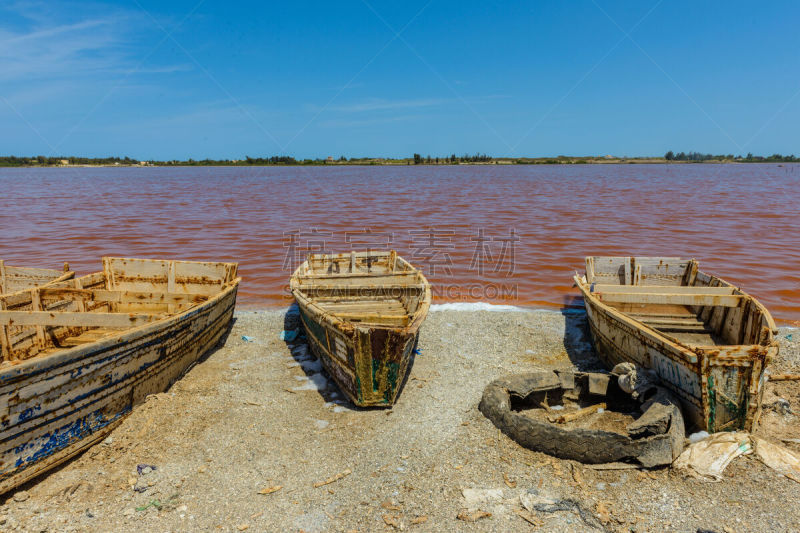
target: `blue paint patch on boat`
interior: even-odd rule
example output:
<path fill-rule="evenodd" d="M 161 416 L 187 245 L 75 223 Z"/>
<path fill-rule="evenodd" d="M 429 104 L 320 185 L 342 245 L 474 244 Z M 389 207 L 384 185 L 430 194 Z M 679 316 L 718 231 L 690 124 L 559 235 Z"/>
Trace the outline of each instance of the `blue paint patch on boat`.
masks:
<path fill-rule="evenodd" d="M 34 381 L 41 373 L 63 368 L 61 375 L 68 375 L 73 378 L 80 377 L 79 381 L 98 380 L 100 384 L 93 390 L 70 399 L 68 403 L 56 408 L 47 403 L 40 403 L 27 408 L 13 425 L 4 420 L 3 425 L 18 433 L 6 437 L 5 442 L 13 441 L 28 432 L 31 436 L 30 440 L 12 448 L 16 457 L 14 467 L 9 463 L 7 468 L 0 468 L 0 479 L 25 469 L 57 453 L 78 446 L 78 442 L 116 422 L 131 412 L 132 405 L 119 406 L 119 412 L 108 413 L 108 405 L 102 392 L 123 385 L 119 390 L 130 390 L 134 383 L 124 383 L 137 379 L 138 374 L 174 355 L 161 350 L 154 361 L 143 363 L 125 374 L 114 377 L 114 367 L 131 356 L 132 352 L 163 343 L 168 338 L 184 334 L 189 338 L 200 338 L 208 332 L 230 321 L 235 302 L 235 295 L 219 315 L 195 332 L 190 321 L 165 327 L 162 334 L 145 342 L 140 338 L 125 340 L 129 348 L 121 350 L 118 343 L 81 355 L 81 367 L 70 369 L 64 368 L 76 363 L 77 359 L 73 358 L 22 372 L 18 369 L 0 374 L 0 383 L 18 382 L 20 387 Z M 34 427 L 23 429 L 15 426 L 26 422 L 29 427 L 39 417 L 62 409 L 67 405 L 71 405 L 73 409 L 48 420 L 46 424 L 54 424 L 61 420 L 65 425 L 53 431 L 34 436 L 38 428 Z M 209 314 L 214 307 L 198 309 L 184 316 L 185 319 Z M 94 407 L 91 412 L 65 424 L 64 420 L 75 416 L 80 412 L 85 413 Z M 208 346 L 198 358 L 215 348 L 216 344 Z M 78 407 L 79 401 L 91 398 L 87 405 Z"/>
<path fill-rule="evenodd" d="M 23 422 L 33 418 L 36 412 L 41 411 L 41 405 L 35 405 L 24 410 L 19 416 L 19 422 Z"/>
<path fill-rule="evenodd" d="M 30 455 L 17 458 L 15 465 L 15 469 L 28 466 L 66 448 L 71 444 L 85 438 L 109 425 L 130 412 L 131 408 L 126 408 L 108 419 L 101 411 L 95 411 L 75 421 L 44 436 L 47 440 L 37 443 L 36 442 L 23 444 L 14 449 L 15 453 L 22 454 L 26 448 L 35 448 L 34 452 Z"/>

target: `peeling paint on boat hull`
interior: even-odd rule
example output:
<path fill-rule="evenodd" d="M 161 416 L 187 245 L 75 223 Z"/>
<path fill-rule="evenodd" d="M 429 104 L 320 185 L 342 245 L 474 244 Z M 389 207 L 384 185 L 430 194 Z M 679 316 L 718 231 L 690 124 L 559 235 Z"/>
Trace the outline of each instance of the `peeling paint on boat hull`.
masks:
<path fill-rule="evenodd" d="M 0 372 L 0 495 L 68 459 L 104 437 L 147 395 L 164 391 L 217 344 L 230 325 L 236 301 L 237 288 L 235 284 L 209 300 L 184 312 L 151 324 L 40 358 L 34 358 Z"/>

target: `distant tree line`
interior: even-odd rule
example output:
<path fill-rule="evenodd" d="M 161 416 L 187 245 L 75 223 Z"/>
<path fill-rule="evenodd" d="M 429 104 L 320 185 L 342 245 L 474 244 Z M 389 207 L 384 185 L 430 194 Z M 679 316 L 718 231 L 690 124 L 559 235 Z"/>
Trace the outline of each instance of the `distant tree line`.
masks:
<path fill-rule="evenodd" d="M 688 161 L 692 162 L 715 161 L 720 161 L 729 160 L 743 162 L 795 162 L 800 160 L 793 155 L 788 155 L 774 154 L 770 156 L 755 156 L 750 152 L 744 157 L 740 155 L 734 156 L 733 154 L 721 155 L 704 154 L 696 152 L 679 152 L 677 154 L 670 150 L 665 154 L 664 158 L 668 161 Z"/>
<path fill-rule="evenodd" d="M 112 165 L 116 164 L 125 165 L 138 164 L 139 161 L 126 157 L 89 158 L 85 157 L 65 156 L 51 157 L 40 155 L 30 157 L 8 156 L 0 156 L 0 167 L 44 166 L 55 166 L 64 164 L 64 162 L 71 165 Z"/>
<path fill-rule="evenodd" d="M 501 163 L 532 164 L 582 164 L 601 161 L 616 160 L 624 162 L 629 158 L 600 157 L 594 156 L 570 157 L 561 155 L 554 158 L 497 158 L 481 153 L 458 156 L 454 153 L 448 156 L 424 156 L 415 152 L 411 158 L 382 158 L 356 157 L 348 158 L 343 155 L 336 159 L 330 158 L 298 159 L 291 156 L 279 155 L 268 157 L 253 157 L 247 156 L 243 159 L 229 159 L 177 160 L 159 161 L 153 160 L 143 161 L 127 157 L 116 157 L 94 158 L 70 156 L 56 156 L 52 157 L 40 155 L 31 157 L 9 156 L 0 156 L 0 167 L 83 165 L 138 165 L 161 166 L 247 166 L 355 164 L 360 165 L 407 164 L 448 165 L 466 163 Z M 800 158 L 793 155 L 774 154 L 769 156 L 757 156 L 749 153 L 745 156 L 703 154 L 698 152 L 677 152 L 669 151 L 663 156 L 666 161 L 696 162 L 715 161 L 750 162 L 800 162 Z M 659 162 L 660 158 L 638 158 L 643 162 Z"/>
<path fill-rule="evenodd" d="M 465 154 L 460 157 L 453 153 L 449 156 L 439 157 L 432 157 L 428 154 L 427 157 L 423 157 L 416 152 L 413 156 L 413 164 L 447 164 L 470 163 L 481 163 L 492 162 L 493 158 L 485 154 L 479 154 L 477 153 L 473 155 Z"/>

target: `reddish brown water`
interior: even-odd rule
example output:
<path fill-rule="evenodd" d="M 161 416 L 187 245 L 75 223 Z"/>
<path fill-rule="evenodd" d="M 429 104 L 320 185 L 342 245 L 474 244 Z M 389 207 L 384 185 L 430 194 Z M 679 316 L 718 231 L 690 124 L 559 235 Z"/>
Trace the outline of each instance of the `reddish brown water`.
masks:
<path fill-rule="evenodd" d="M 424 270 L 434 285 L 436 301 L 476 301 L 558 307 L 577 303 L 570 276 L 582 268 L 585 255 L 658 255 L 692 257 L 701 261 L 701 269 L 721 276 L 759 298 L 780 321 L 800 322 L 800 165 L 651 165 L 493 166 L 377 167 L 0 169 L 0 230 L 3 236 L 0 257 L 12 264 L 47 267 L 67 261 L 79 272 L 99 271 L 101 255 L 237 261 L 244 279 L 240 292 L 240 307 L 284 306 L 288 276 L 309 250 L 343 251 L 391 247 Z"/>

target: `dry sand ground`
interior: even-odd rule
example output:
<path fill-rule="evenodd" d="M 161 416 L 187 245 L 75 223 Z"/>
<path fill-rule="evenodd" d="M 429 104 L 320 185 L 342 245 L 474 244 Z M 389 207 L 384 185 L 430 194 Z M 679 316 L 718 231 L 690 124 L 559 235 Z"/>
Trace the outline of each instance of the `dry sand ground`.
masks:
<path fill-rule="evenodd" d="M 599 471 L 521 448 L 499 432 L 476 408 L 484 388 L 495 377 L 532 368 L 599 367 L 585 338 L 585 319 L 582 313 L 455 311 L 432 311 L 422 330 L 419 355 L 398 404 L 391 410 L 357 410 L 342 401 L 334 386 L 318 391 L 326 383 L 316 363 L 304 356 L 304 347 L 289 348 L 278 336 L 285 323 L 282 311 L 239 312 L 226 343 L 195 367 L 168 392 L 151 396 L 104 441 L 70 462 L 8 496 L 0 508 L 0 531 L 393 531 L 525 531 L 537 528 L 516 513 L 522 492 L 555 499 L 562 510 L 530 516 L 541 531 L 586 531 L 596 528 L 614 531 L 800 531 L 800 484 L 780 476 L 751 457 L 738 458 L 728 469 L 723 483 L 703 483 L 667 469 Z M 800 370 L 800 346 L 797 329 L 781 329 L 782 354 L 775 371 Z M 774 439 L 800 437 L 795 417 L 767 410 L 765 430 Z M 777 392 L 800 414 L 800 387 L 794 383 L 770 384 L 769 403 Z M 468 506 L 492 514 L 470 523 L 456 517 Z"/>

